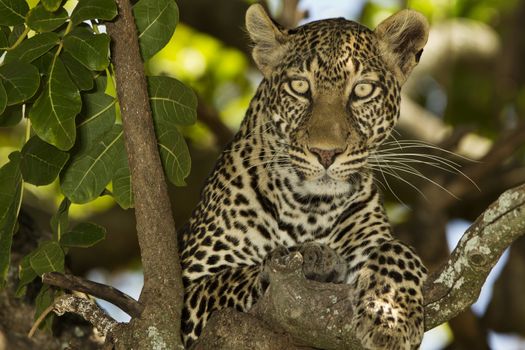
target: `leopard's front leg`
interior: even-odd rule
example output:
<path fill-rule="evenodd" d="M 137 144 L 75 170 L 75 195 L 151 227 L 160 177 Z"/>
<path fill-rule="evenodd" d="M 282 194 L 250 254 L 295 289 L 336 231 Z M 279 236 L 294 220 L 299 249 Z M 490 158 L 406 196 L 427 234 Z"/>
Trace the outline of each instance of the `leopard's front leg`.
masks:
<path fill-rule="evenodd" d="M 353 296 L 355 313 L 352 321 L 352 325 L 363 346 L 368 349 L 415 349 L 420 345 L 424 331 L 423 304 L 422 286 L 426 278 L 426 269 L 417 255 L 408 247 L 396 240 L 392 240 L 383 243 L 373 249 L 362 267 L 356 272 L 351 281 L 354 287 L 355 292 Z"/>

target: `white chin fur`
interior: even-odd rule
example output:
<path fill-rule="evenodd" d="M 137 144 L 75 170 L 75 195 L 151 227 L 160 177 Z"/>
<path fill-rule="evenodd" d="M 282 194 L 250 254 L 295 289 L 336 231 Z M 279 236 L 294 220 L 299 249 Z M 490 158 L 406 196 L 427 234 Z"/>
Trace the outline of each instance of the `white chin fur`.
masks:
<path fill-rule="evenodd" d="M 342 181 L 335 180 L 327 177 L 317 179 L 313 180 L 306 180 L 301 182 L 296 188 L 299 193 L 306 196 L 310 195 L 321 196 L 341 196 L 352 192 L 354 186 L 351 183 Z"/>

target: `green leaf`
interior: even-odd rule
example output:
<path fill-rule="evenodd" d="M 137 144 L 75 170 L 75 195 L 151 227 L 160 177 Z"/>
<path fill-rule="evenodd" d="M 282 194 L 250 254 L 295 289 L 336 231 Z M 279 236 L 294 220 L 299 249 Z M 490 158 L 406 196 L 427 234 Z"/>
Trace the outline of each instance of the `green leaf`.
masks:
<path fill-rule="evenodd" d="M 37 68 L 41 76 L 45 76 L 49 73 L 50 69 L 51 66 L 55 59 L 55 50 L 57 49 L 51 49 L 51 50 L 33 61 L 30 63 L 33 65 Z"/>
<path fill-rule="evenodd" d="M 54 238 L 56 241 L 60 241 L 61 237 L 68 227 L 69 223 L 69 210 L 71 202 L 68 198 L 64 198 L 61 203 L 56 213 L 52 217 L 50 223 Z"/>
<path fill-rule="evenodd" d="M 69 73 L 71 78 L 75 83 L 79 89 L 83 91 L 90 90 L 93 88 L 94 82 L 93 83 L 94 78 L 93 73 L 77 60 L 67 52 L 62 51 L 60 56 Z"/>
<path fill-rule="evenodd" d="M 44 6 L 47 11 L 53 12 L 57 10 L 60 7 L 62 0 L 41 0 L 42 5 Z"/>
<path fill-rule="evenodd" d="M 107 34 L 94 34 L 89 30 L 83 27 L 76 29 L 66 36 L 65 36 L 63 41 L 65 50 L 86 67 L 92 70 L 100 71 L 106 69 L 109 63 L 109 47 L 110 39 Z"/>
<path fill-rule="evenodd" d="M 117 9 L 114 0 L 80 0 L 70 16 L 74 26 L 86 20 L 95 19 L 110 20 L 114 18 L 117 14 Z"/>
<path fill-rule="evenodd" d="M 36 92 L 40 84 L 40 76 L 38 70 L 32 64 L 21 62 L 11 62 L 0 66 L 0 77 L 7 93 L 7 105 L 11 105 L 23 102 L 32 97 Z"/>
<path fill-rule="evenodd" d="M 188 176 L 191 169 L 191 160 L 187 146 L 183 137 L 176 128 L 176 124 L 189 125 L 195 122 L 196 118 L 196 110 L 197 100 L 193 91 L 180 82 L 175 79 L 167 77 L 150 77 L 148 80 L 149 91 L 161 159 L 163 163 L 163 167 L 167 177 L 174 184 L 178 186 L 186 185 L 184 179 Z"/>
<path fill-rule="evenodd" d="M 22 107 L 21 105 L 18 105 L 14 106 L 8 106 L 0 116 L 0 127 L 8 127 L 16 125 L 21 121 L 22 117 Z"/>
<path fill-rule="evenodd" d="M 0 120 L 2 119 L 2 115 L 7 105 L 7 94 L 5 89 L 1 81 L 0 82 Z"/>
<path fill-rule="evenodd" d="M 66 163 L 69 157 L 69 153 L 61 151 L 55 147 L 43 141 L 39 137 L 35 136 L 29 139 L 22 149 L 22 157 L 21 168 L 23 179 L 27 182 L 37 186 L 49 184 L 55 180 L 63 167 Z"/>
<path fill-rule="evenodd" d="M 60 241 L 61 245 L 67 247 L 76 247 L 85 248 L 90 247 L 101 241 L 105 239 L 106 233 L 106 229 L 98 225 L 91 223 L 80 223 L 71 230 L 63 235 Z"/>
<path fill-rule="evenodd" d="M 25 16 L 29 9 L 28 5 L 25 0 L 0 0 L 0 25 L 6 25 L 11 26 L 21 24 L 25 22 Z"/>
<path fill-rule="evenodd" d="M 37 275 L 30 265 L 30 258 L 31 254 L 24 256 L 19 265 L 19 281 L 17 289 L 15 293 L 16 297 L 20 297 L 24 295 L 26 291 L 26 286 L 35 279 Z"/>
<path fill-rule="evenodd" d="M 79 151 L 91 148 L 94 143 L 103 135 L 113 128 L 116 117 L 116 112 L 115 107 L 116 99 L 102 92 L 97 92 L 90 94 L 83 94 L 82 98 L 83 106 L 82 110 L 77 121 Z"/>
<path fill-rule="evenodd" d="M 193 91 L 188 87 L 179 81 L 173 78 L 162 76 L 153 76 L 148 78 L 148 87 L 153 116 L 157 122 L 165 123 L 173 125 L 192 125 L 196 120 L 196 115 L 197 99 Z"/>
<path fill-rule="evenodd" d="M 24 24 L 20 24 L 15 26 L 14 26 L 8 37 L 8 43 L 10 47 L 14 45 L 17 40 L 23 35 L 25 36 L 28 34 L 25 32 L 25 28 L 26 29 Z"/>
<path fill-rule="evenodd" d="M 52 241 L 47 241 L 42 243 L 30 257 L 30 264 L 36 274 L 40 276 L 47 272 L 54 272 L 52 271 L 64 272 L 64 261 L 65 257 L 62 249 L 58 242 Z"/>
<path fill-rule="evenodd" d="M 174 0 L 141 0 L 133 6 L 133 13 L 139 33 L 139 41 L 141 53 L 144 60 L 151 58 L 156 53 L 162 49 L 169 41 L 173 34 L 179 18 L 178 8 Z"/>
<path fill-rule="evenodd" d="M 36 35 L 31 38 L 25 40 L 17 47 L 13 50 L 8 52 L 5 57 L 5 63 L 12 62 L 16 60 L 28 63 L 43 55 L 60 42 L 60 37 L 55 32 L 50 32 Z"/>
<path fill-rule="evenodd" d="M 0 168 L 0 288 L 4 286 L 6 281 L 10 258 L 12 239 L 17 220 L 19 205 L 22 193 L 22 180 L 20 172 L 20 152 L 16 152 L 9 154 L 10 161 Z"/>
<path fill-rule="evenodd" d="M 9 49 L 8 34 L 9 36 L 10 31 L 9 27 L 1 26 L 0 27 L 0 54 L 2 54 L 8 47 Z"/>
<path fill-rule="evenodd" d="M 81 100 L 80 95 L 76 87 L 69 77 L 66 69 L 60 58 L 56 57 L 51 65 L 47 83 L 42 93 L 29 111 L 29 118 L 31 119 L 33 128 L 40 138 L 62 150 L 68 150 L 74 145 L 76 135 L 75 116 L 81 111 Z"/>
<path fill-rule="evenodd" d="M 55 298 L 55 290 L 48 285 L 43 285 L 35 299 L 35 313 L 34 318 L 35 320 L 54 302 Z M 45 321 L 40 324 L 39 328 L 47 331 L 51 331 L 54 317 L 54 313 L 50 312 L 45 318 Z"/>
<path fill-rule="evenodd" d="M 20 169 L 21 156 L 20 152 L 14 152 L 9 155 L 10 161 L 0 168 L 0 221 L 4 220 L 11 205 L 16 197 L 17 188 L 21 186 L 22 180 Z"/>
<path fill-rule="evenodd" d="M 113 176 L 114 170 L 114 160 L 120 152 L 124 152 L 123 134 L 121 125 L 115 124 L 112 130 L 106 134 L 96 143 L 90 148 L 74 157 L 69 165 L 64 171 L 61 186 L 63 193 L 74 203 L 86 203 L 98 197 L 102 192 Z"/>
<path fill-rule="evenodd" d="M 68 17 L 67 11 L 63 8 L 58 9 L 58 11 L 54 12 L 50 12 L 43 6 L 40 4 L 35 7 L 31 9 L 27 17 L 27 25 L 33 30 L 39 32 L 47 32 L 52 31 L 64 24 Z"/>
<path fill-rule="evenodd" d="M 166 124 L 160 124 L 156 123 L 156 130 L 160 154 L 164 170 L 169 180 L 174 184 L 178 186 L 182 186 L 186 185 L 184 179 L 189 175 L 191 167 L 191 160 L 188 148 L 183 137 L 174 126 Z"/>
<path fill-rule="evenodd" d="M 108 78 L 104 75 L 98 75 L 95 79 L 95 86 L 94 90 L 98 92 L 105 92 L 107 89 L 107 84 Z"/>
<path fill-rule="evenodd" d="M 112 180 L 113 188 L 112 195 L 115 200 L 120 206 L 121 208 L 126 209 L 133 207 L 133 194 L 131 184 L 131 179 L 127 156 L 127 152 L 123 152 L 118 155 L 116 162 L 116 167 L 114 175 Z"/>
<path fill-rule="evenodd" d="M 195 122 L 196 118 L 196 110 L 197 100 L 193 91 L 180 82 L 175 79 L 167 77 L 150 77 L 148 80 L 150 98 L 158 141 L 161 158 L 164 170 L 169 180 L 174 184 L 178 186 L 186 185 L 184 179 L 188 176 L 191 168 L 191 161 L 188 149 L 184 139 L 176 128 L 176 124 L 185 125 L 189 125 Z"/>

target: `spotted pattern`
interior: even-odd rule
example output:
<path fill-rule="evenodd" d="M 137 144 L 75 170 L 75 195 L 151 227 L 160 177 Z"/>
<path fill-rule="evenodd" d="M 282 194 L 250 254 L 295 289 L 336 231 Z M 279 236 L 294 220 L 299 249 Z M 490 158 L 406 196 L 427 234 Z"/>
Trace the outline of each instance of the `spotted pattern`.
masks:
<path fill-rule="evenodd" d="M 425 279 L 426 271 L 420 260 L 411 249 L 393 238 L 390 226 L 371 172 L 366 167 L 368 153 L 387 138 L 399 115 L 400 84 L 382 58 L 374 32 L 357 23 L 341 19 L 330 19 L 309 23 L 293 30 L 279 29 L 287 40 L 282 43 L 283 53 L 269 74 L 265 75 L 254 96 L 238 133 L 220 157 L 203 190 L 201 200 L 182 234 L 181 249 L 184 282 L 186 293 L 182 321 L 184 340 L 189 345 L 198 337 L 212 312 L 227 307 L 247 311 L 265 290 L 267 283 L 264 267 L 269 258 L 297 250 L 305 255 L 305 273 L 309 278 L 325 281 L 350 283 L 354 287 L 355 317 L 351 321 L 366 348 L 410 349 L 419 346 L 423 330 L 423 319 L 421 285 Z M 324 254 L 334 258 L 335 264 L 318 263 Z M 312 135 L 321 132 L 323 136 L 314 140 Z"/>

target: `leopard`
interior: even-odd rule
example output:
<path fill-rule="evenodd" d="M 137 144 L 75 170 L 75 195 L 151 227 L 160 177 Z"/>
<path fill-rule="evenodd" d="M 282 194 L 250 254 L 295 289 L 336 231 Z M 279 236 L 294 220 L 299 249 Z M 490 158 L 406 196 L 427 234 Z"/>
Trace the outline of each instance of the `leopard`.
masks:
<path fill-rule="evenodd" d="M 408 9 L 401 10 L 378 24 L 374 30 L 356 22 L 340 18 L 313 21 L 294 28 L 286 28 L 273 21 L 261 4 L 253 4 L 247 9 L 245 21 L 247 32 L 253 42 L 252 58 L 263 76 L 236 135 L 220 156 L 202 191 L 200 200 L 181 235 L 181 260 L 185 298 L 181 324 L 184 343 L 189 347 L 199 337 L 213 312 L 229 307 L 244 312 L 248 311 L 268 288 L 268 263 L 273 259 L 299 252 L 303 258 L 303 271 L 306 278 L 328 283 L 346 283 L 352 287 L 350 297 L 354 311 L 348 322 L 365 349 L 415 349 L 421 343 L 424 331 L 424 320 L 422 287 L 428 272 L 415 251 L 394 237 L 373 171 L 367 164 L 368 158 L 390 135 L 400 115 L 401 87 L 419 61 L 428 37 L 429 24 L 421 13 Z"/>

